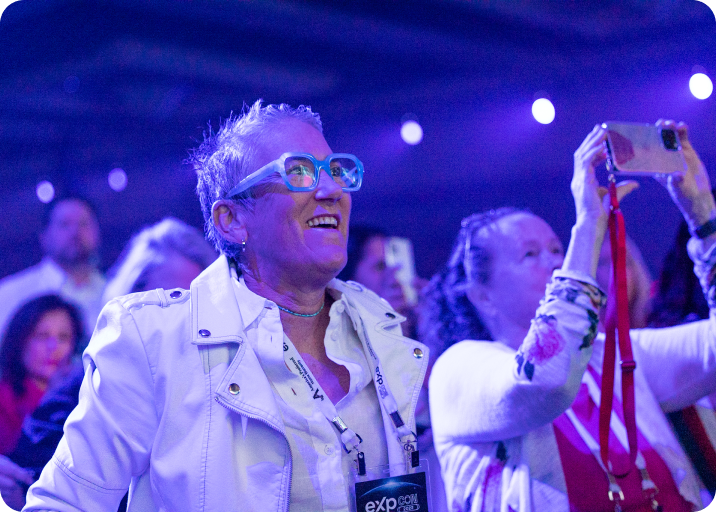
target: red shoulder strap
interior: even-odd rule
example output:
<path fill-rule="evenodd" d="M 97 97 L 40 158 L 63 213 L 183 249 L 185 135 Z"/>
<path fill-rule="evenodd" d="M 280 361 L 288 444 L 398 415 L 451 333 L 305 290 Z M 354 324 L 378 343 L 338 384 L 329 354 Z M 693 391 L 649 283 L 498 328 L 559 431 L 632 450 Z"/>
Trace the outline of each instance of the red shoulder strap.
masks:
<path fill-rule="evenodd" d="M 626 476 L 634 465 L 637 453 L 637 436 L 635 414 L 634 383 L 634 372 L 636 365 L 633 356 L 629 332 L 629 310 L 626 275 L 626 247 L 625 224 L 616 194 L 616 187 L 614 180 L 610 180 L 609 191 L 611 207 L 609 217 L 609 231 L 612 255 L 612 273 L 609 290 L 606 313 L 606 337 L 603 362 L 599 425 L 600 447 L 600 455 L 605 467 L 616 476 Z M 621 359 L 620 364 L 622 375 L 622 401 L 624 421 L 627 432 L 630 458 L 629 466 L 618 470 L 609 464 L 609 437 L 613 398 L 616 355 L 616 344 L 617 332 Z"/>

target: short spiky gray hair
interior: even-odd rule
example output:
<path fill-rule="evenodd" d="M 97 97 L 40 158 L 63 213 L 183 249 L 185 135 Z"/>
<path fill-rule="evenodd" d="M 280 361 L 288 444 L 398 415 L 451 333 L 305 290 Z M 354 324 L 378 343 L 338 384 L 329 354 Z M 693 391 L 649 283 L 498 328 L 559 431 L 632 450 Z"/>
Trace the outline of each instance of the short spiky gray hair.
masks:
<path fill-rule="evenodd" d="M 204 135 L 204 142 L 197 148 L 192 150 L 186 162 L 194 168 L 198 177 L 197 190 L 205 223 L 206 238 L 220 251 L 236 261 L 242 249 L 240 245 L 224 239 L 213 224 L 212 206 L 215 201 L 227 198 L 229 191 L 245 177 L 257 170 L 248 167 L 252 161 L 257 149 L 263 140 L 270 137 L 274 126 L 280 121 L 294 119 L 302 121 L 322 132 L 322 124 L 319 115 L 313 112 L 309 106 L 302 105 L 296 108 L 283 104 L 262 106 L 262 100 L 260 99 L 250 106 L 245 105 L 240 116 L 230 115 L 215 134 L 211 128 Z M 249 212 L 253 211 L 255 201 L 252 189 L 249 190 L 232 199 L 235 204 Z"/>

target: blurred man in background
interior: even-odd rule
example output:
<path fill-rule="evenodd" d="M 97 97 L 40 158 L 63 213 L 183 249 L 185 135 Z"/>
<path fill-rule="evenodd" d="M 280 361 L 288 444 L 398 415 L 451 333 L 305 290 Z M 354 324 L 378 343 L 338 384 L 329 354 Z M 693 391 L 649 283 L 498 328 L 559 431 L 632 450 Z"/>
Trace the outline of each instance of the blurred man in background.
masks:
<path fill-rule="evenodd" d="M 41 246 L 44 256 L 41 262 L 29 268 L 0 280 L 0 333 L 4 330 L 9 319 L 20 306 L 32 298 L 49 293 L 56 293 L 80 308 L 86 332 L 91 334 L 102 305 L 101 298 L 105 283 L 105 279 L 97 268 L 100 237 L 99 228 L 95 210 L 86 200 L 78 197 L 67 197 L 58 199 L 49 205 L 44 218 L 40 239 Z"/>

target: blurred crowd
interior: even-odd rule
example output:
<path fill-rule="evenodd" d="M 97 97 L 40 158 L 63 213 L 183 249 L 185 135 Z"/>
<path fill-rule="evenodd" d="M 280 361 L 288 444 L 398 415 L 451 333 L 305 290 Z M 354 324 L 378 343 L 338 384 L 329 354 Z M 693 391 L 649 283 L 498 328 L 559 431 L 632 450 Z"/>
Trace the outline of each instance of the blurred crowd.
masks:
<path fill-rule="evenodd" d="M 157 289 L 189 288 L 191 282 L 218 257 L 199 230 L 173 218 L 167 218 L 142 230 L 132 237 L 105 277 L 99 270 L 98 250 L 100 242 L 100 230 L 94 207 L 87 199 L 80 197 L 59 198 L 48 206 L 40 238 L 44 256 L 40 264 L 0 280 L 0 327 L 4 333 L 0 348 L 0 491 L 5 502 L 16 509 L 23 508 L 27 487 L 33 483 L 52 456 L 62 436 L 64 420 L 77 405 L 84 373 L 80 357 L 90 338 L 102 306 L 113 298 L 131 293 Z"/>
<path fill-rule="evenodd" d="M 594 279 L 559 267 L 578 257 L 564 249 L 546 222 L 527 211 L 504 208 L 465 218 L 448 263 L 430 280 L 415 276 L 410 243 L 376 226 L 350 225 L 347 264 L 337 278 L 358 283 L 384 299 L 393 311 L 405 318 L 400 327 L 404 336 L 421 341 L 430 348 L 430 361 L 414 418 L 419 447 L 432 469 L 430 479 L 433 510 L 473 510 L 477 499 L 484 510 L 507 510 L 525 496 L 513 477 L 522 466 L 513 460 L 517 438 L 524 451 L 537 427 L 516 426 L 492 409 L 487 396 L 463 398 L 476 406 L 468 413 L 483 419 L 461 419 L 461 392 L 450 398 L 456 389 L 471 388 L 471 381 L 462 384 L 456 376 L 471 373 L 459 364 L 484 359 L 485 371 L 522 360 L 510 376 L 523 387 L 540 378 L 541 364 L 563 350 L 569 338 L 554 326 L 564 313 L 559 307 L 580 307 L 590 319 L 573 328 L 589 347 L 603 326 L 601 290 L 609 290 L 612 267 L 608 237 L 595 259 Z M 39 237 L 44 257 L 39 264 L 0 280 L 0 491 L 5 502 L 17 510 L 25 505 L 26 493 L 50 460 L 62 438 L 64 422 L 92 386 L 82 387 L 83 380 L 92 378 L 91 369 L 82 366 L 81 355 L 88 344 L 102 307 L 114 298 L 131 293 L 163 289 L 173 297 L 172 290 L 185 290 L 219 256 L 199 230 L 169 217 L 136 233 L 105 276 L 99 269 L 100 226 L 92 203 L 82 197 L 58 198 L 48 206 Z M 641 446 L 653 480 L 662 486 L 667 510 L 687 510 L 691 504 L 707 505 L 716 490 L 716 416 L 713 412 L 716 396 L 697 397 L 689 403 L 660 395 L 653 383 L 648 384 L 681 448 L 669 445 L 673 458 L 669 461 L 646 431 Z M 662 330 L 709 318 L 709 295 L 713 281 L 707 276 L 700 284 L 686 246 L 695 231 L 687 214 L 657 278 L 652 277 L 635 242 L 627 240 L 627 289 L 631 329 L 685 336 L 685 331 Z M 581 373 L 591 374 L 585 358 L 581 368 L 555 371 L 576 372 L 574 414 L 547 421 L 554 432 L 549 438 L 562 458 L 562 487 L 577 511 L 588 499 L 569 473 L 580 457 L 588 457 L 593 477 L 600 471 L 596 456 L 572 453 L 588 443 L 595 399 L 588 384 L 579 389 Z M 539 478 L 539 464 L 529 462 L 527 481 L 540 480 L 547 491 L 532 483 L 532 499 L 560 500 L 552 492 L 560 486 Z M 492 385 L 510 398 L 501 405 L 508 411 L 513 398 L 514 383 L 505 384 L 498 375 L 475 377 L 484 389 Z M 389 247 L 395 243 L 406 249 L 409 257 L 397 260 Z M 503 341 L 500 353 L 485 351 L 485 342 L 493 343 Z M 534 257 L 534 264 L 522 275 L 516 270 Z M 532 292 L 527 286 L 534 285 L 536 301 L 518 300 Z M 558 277 L 549 284 L 546 300 L 544 287 L 553 274 Z M 680 449 L 689 458 L 674 462 Z M 600 161 L 591 156 L 586 172 Z M 527 410 L 523 404 L 511 411 L 516 415 Z M 670 479 L 678 466 L 685 474 Z M 445 353 L 432 376 L 433 364 Z M 461 340 L 477 340 L 468 348 Z M 632 483 L 623 481 L 622 488 L 632 489 Z"/>

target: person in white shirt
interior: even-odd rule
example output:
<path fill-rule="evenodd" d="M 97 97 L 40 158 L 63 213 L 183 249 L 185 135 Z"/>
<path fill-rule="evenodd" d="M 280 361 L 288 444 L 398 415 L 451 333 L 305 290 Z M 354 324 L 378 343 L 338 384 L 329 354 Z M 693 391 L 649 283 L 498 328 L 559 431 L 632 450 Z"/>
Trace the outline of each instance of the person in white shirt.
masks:
<path fill-rule="evenodd" d="M 91 334 L 102 306 L 101 297 L 106 281 L 98 269 L 98 250 L 100 242 L 100 233 L 97 218 L 93 208 L 86 200 L 79 197 L 68 196 L 56 200 L 48 206 L 39 240 L 45 257 L 38 264 L 0 280 L 0 332 L 4 331 L 9 320 L 18 308 L 29 300 L 42 295 L 56 293 L 78 307 L 82 313 L 85 332 Z"/>
<path fill-rule="evenodd" d="M 189 160 L 199 174 L 198 192 L 209 238 L 223 255 L 191 283 L 190 290 L 157 290 L 133 294 L 109 302 L 98 321 L 98 327 L 84 356 L 85 374 L 78 406 L 68 418 L 59 448 L 27 495 L 26 511 L 113 511 L 129 486 L 128 511 L 223 511 L 228 510 L 349 511 L 352 472 L 364 463 L 366 476 L 402 475 L 414 471 L 416 443 L 414 411 L 427 366 L 428 350 L 421 344 L 402 336 L 400 324 L 404 319 L 388 303 L 359 285 L 333 279 L 345 265 L 352 192 L 361 187 L 364 167 L 354 155 L 334 154 L 323 136 L 320 118 L 308 108 L 256 103 L 239 117 L 230 117 L 216 134 L 210 134 Z"/>

